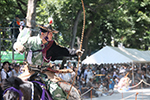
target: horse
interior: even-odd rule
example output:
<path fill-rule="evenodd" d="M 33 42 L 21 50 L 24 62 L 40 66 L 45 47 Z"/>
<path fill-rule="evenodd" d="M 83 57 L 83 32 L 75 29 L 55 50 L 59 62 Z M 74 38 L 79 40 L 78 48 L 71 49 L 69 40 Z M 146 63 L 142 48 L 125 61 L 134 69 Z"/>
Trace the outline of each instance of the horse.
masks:
<path fill-rule="evenodd" d="M 23 82 L 20 78 L 16 77 L 10 77 L 10 78 L 3 80 L 2 84 L 2 88 L 4 91 L 4 92 L 3 96 L 4 100 L 23 100 L 21 99 L 26 100 L 34 100 L 32 99 L 37 100 L 41 100 L 41 95 L 42 91 L 39 91 L 38 87 L 34 86 L 34 91 L 32 90 L 33 86 L 32 82 L 24 81 Z"/>
<path fill-rule="evenodd" d="M 62 90 L 66 92 L 66 95 L 69 91 L 71 86 L 71 84 L 63 80 L 59 77 L 56 76 L 55 73 L 69 73 L 74 72 L 70 69 L 64 69 L 58 70 L 54 70 L 49 67 L 48 66 L 47 70 L 44 71 L 43 69 L 42 73 L 46 75 L 47 75 L 47 81 L 51 81 L 58 84 Z M 34 74 L 35 74 L 38 69 L 36 68 L 35 67 L 36 71 L 35 72 L 32 66 L 32 70 L 30 69 L 29 71 L 29 65 L 27 64 L 23 67 L 26 69 L 24 69 L 25 71 L 19 76 L 17 76 L 23 80 L 26 80 Z M 69 99 L 67 100 L 81 100 L 81 98 L 78 90 L 73 86 L 69 96 Z M 34 79 L 36 78 L 36 76 L 33 78 L 31 79 Z M 41 71 L 41 70 L 42 69 L 38 70 Z M 49 87 L 48 85 L 47 87 Z"/>
<path fill-rule="evenodd" d="M 53 99 L 56 100 L 66 100 L 67 96 L 71 86 L 71 84 L 63 80 L 60 80 L 56 82 L 55 80 L 55 82 L 48 78 L 47 74 L 43 73 L 35 72 L 37 73 L 32 74 L 28 80 L 33 82 L 36 81 L 41 82 L 41 84 L 45 84 L 47 88 L 47 89 L 50 93 Z M 80 95 L 77 89 L 73 86 L 69 96 L 69 99 L 67 100 L 81 100 Z M 52 76 L 54 73 L 52 74 L 51 72 Z"/>
<path fill-rule="evenodd" d="M 41 100 L 41 96 L 43 91 L 41 88 L 39 90 L 39 86 L 37 87 L 36 88 L 34 83 L 34 94 L 32 92 L 32 82 L 28 82 L 30 81 L 34 81 L 36 79 L 39 83 L 40 81 L 42 85 L 43 84 L 41 80 L 37 78 L 38 75 L 32 71 L 30 71 L 30 75 L 28 75 L 29 73 L 28 71 L 28 74 L 24 73 L 21 75 L 27 75 L 29 81 L 22 81 L 21 76 L 20 78 L 16 77 L 12 77 L 4 80 L 2 86 L 3 90 L 7 90 L 4 95 L 4 100 L 18 100 L 18 98 L 22 98 L 20 96 L 21 94 L 23 98 L 27 100 L 32 100 L 32 95 L 34 95 L 34 98 L 36 100 Z M 57 84 L 61 87 L 59 88 L 62 88 L 62 93 L 65 92 L 64 94 L 68 95 L 67 94 L 71 86 L 72 85 L 62 80 L 60 82 L 60 78 L 57 78 L 54 74 L 54 73 L 48 71 L 44 72 L 47 74 L 44 74 L 49 76 L 47 77 L 46 77 L 48 81 L 48 84 L 51 77 L 54 82 L 55 79 L 55 83 L 57 80 Z M 68 100 L 81 100 L 80 95 L 78 92 L 78 90 L 74 87 L 73 87 L 70 93 L 69 98 Z M 20 92 L 13 91 L 9 90 L 9 88 L 13 88 L 12 87 L 20 91 Z M 64 72 L 64 70 L 60 70 L 60 72 Z M 64 97 L 65 99 L 60 99 L 62 100 L 66 100 L 66 98 Z M 49 84 L 48 88 L 50 86 Z M 23 76 L 22 78 L 24 79 Z M 52 96 L 53 97 L 54 93 Z M 50 100 L 49 98 L 48 100 Z M 47 97 L 48 99 L 48 96 Z"/>

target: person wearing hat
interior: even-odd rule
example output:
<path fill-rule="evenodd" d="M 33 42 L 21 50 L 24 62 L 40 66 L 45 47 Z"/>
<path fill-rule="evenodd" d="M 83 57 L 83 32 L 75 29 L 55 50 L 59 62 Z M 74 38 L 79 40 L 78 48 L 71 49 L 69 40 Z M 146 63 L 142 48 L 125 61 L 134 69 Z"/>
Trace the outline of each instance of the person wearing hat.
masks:
<path fill-rule="evenodd" d="M 49 22 L 51 23 L 47 26 L 40 26 L 39 25 L 41 33 L 36 36 L 30 36 L 30 30 L 28 28 L 24 28 L 19 35 L 15 44 L 14 42 L 13 48 L 20 53 L 23 53 L 24 51 L 28 51 L 27 61 L 29 64 L 36 65 L 40 65 L 45 66 L 50 62 L 48 61 L 53 61 L 58 59 L 59 57 L 68 56 L 77 56 L 83 53 L 82 51 L 78 50 L 74 50 L 70 49 L 60 46 L 53 40 L 52 39 L 53 33 L 58 33 L 58 31 L 54 30 L 51 25 L 52 24 L 50 20 Z"/>

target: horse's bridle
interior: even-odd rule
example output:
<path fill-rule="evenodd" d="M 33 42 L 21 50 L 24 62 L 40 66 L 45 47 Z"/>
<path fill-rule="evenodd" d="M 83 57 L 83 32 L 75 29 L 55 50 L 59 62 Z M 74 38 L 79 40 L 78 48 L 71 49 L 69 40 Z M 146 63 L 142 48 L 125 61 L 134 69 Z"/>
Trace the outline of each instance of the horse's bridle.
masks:
<path fill-rule="evenodd" d="M 42 93 L 41 100 L 45 100 L 45 92 L 48 98 L 48 100 L 52 100 L 52 99 L 49 94 L 46 90 L 45 84 L 42 83 L 37 81 L 32 81 L 30 82 L 37 83 L 41 86 L 42 90 Z"/>
<path fill-rule="evenodd" d="M 22 100 L 23 93 L 19 90 L 13 87 L 9 87 L 11 88 L 7 88 L 4 92 L 3 94 L 4 94 L 9 90 L 11 90 L 18 93 L 19 95 L 19 100 Z"/>

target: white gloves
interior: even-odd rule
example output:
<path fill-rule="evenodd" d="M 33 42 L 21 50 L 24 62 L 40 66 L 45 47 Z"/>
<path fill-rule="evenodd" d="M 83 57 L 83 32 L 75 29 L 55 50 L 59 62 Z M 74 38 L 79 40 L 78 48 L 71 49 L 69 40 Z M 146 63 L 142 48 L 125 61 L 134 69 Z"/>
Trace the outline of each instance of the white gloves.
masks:
<path fill-rule="evenodd" d="M 25 47 L 19 42 L 15 42 L 13 46 L 14 50 L 21 54 L 23 54 L 24 50 L 25 52 Z"/>
<path fill-rule="evenodd" d="M 80 50 L 79 48 L 77 51 L 76 49 L 76 53 L 78 56 L 82 56 L 82 55 L 84 51 L 84 49 Z"/>

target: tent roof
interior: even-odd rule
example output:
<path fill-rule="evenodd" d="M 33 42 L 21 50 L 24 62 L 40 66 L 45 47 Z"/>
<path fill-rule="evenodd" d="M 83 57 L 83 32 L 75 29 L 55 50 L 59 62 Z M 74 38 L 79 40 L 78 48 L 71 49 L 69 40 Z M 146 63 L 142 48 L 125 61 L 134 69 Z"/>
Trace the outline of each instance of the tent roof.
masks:
<path fill-rule="evenodd" d="M 88 57 L 84 60 L 81 62 L 84 64 L 108 64 L 123 63 L 139 62 L 150 62 L 150 52 L 148 51 L 142 51 L 135 49 L 125 48 L 106 46 L 89 57 Z"/>

